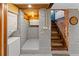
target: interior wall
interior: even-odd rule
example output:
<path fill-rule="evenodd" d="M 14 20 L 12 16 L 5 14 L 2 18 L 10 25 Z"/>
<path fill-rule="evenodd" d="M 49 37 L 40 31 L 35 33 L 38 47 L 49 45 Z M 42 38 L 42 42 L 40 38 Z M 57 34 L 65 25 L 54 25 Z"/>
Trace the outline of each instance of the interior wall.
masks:
<path fill-rule="evenodd" d="M 30 19 L 30 25 L 38 25 L 39 27 L 39 19 Z"/>
<path fill-rule="evenodd" d="M 79 8 L 79 3 L 54 3 L 54 5 L 50 8 L 53 9 L 75 9 Z"/>
<path fill-rule="evenodd" d="M 28 39 L 39 39 L 39 19 L 30 19 L 30 22 L 28 30 Z M 36 27 L 34 26 L 38 25 L 38 27 Z M 33 26 L 30 26 L 31 25 Z"/>
<path fill-rule="evenodd" d="M 69 22 L 69 54 L 72 55 L 77 55 L 75 56 L 79 55 L 79 35 L 78 37 L 79 33 L 79 22 L 78 23 L 75 25 L 71 25 Z M 76 16 L 78 18 L 78 22 L 79 20 L 79 13 L 78 9 L 70 9 L 69 12 L 69 20 L 72 16 Z"/>
<path fill-rule="evenodd" d="M 39 27 L 33 27 L 29 26 L 28 29 L 28 39 L 39 39 Z"/>
<path fill-rule="evenodd" d="M 20 47 L 22 47 L 28 38 L 28 21 L 24 19 L 24 15 L 23 17 L 24 14 L 20 9 L 19 13 L 18 26 L 18 27 L 20 34 L 17 35 L 20 35 Z"/>
<path fill-rule="evenodd" d="M 45 53 L 45 54 L 47 53 L 47 54 L 50 54 L 51 53 L 51 40 L 50 39 L 51 39 L 51 36 L 50 33 L 52 33 L 50 32 L 51 31 L 49 27 L 51 26 L 50 24 L 51 24 L 50 15 L 51 15 L 50 11 L 47 11 L 45 8 L 43 8 L 39 10 L 39 16 L 40 16 L 39 18 L 41 19 L 39 20 L 39 47 L 41 48 L 39 49 L 40 51 L 39 52 L 44 54 Z M 46 12 L 48 12 L 46 13 Z M 47 14 L 48 13 L 48 14 Z M 48 17 L 48 18 L 47 18 Z"/>

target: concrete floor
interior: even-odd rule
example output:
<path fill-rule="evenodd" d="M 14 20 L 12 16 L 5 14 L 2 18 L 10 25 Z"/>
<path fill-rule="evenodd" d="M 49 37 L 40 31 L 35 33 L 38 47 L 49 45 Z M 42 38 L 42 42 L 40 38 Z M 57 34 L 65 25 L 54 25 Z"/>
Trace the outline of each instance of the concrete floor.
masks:
<path fill-rule="evenodd" d="M 39 39 L 28 39 L 23 46 L 22 49 L 31 50 L 38 50 L 39 48 Z"/>
<path fill-rule="evenodd" d="M 20 54 L 20 56 L 52 56 L 52 54 L 46 54 L 34 53 L 33 55 L 33 51 L 39 50 L 39 39 L 31 39 L 27 40 L 21 49 L 21 51 L 22 49 L 24 53 L 24 51 L 28 53 L 24 54 L 26 53 L 23 54 Z M 29 53 L 26 51 L 31 51 Z M 31 52 L 32 50 L 32 54 Z"/>
<path fill-rule="evenodd" d="M 19 56 L 52 56 L 52 54 L 22 54 Z"/>
<path fill-rule="evenodd" d="M 26 51 L 25 52 L 29 50 L 31 51 L 32 50 L 39 50 L 39 39 L 30 39 L 28 40 L 27 40 L 21 49 L 22 50 Z M 59 51 L 55 50 L 50 52 L 52 53 L 50 54 L 27 54 L 29 53 L 25 54 L 21 54 L 20 56 L 69 56 L 68 51 L 66 50 Z"/>

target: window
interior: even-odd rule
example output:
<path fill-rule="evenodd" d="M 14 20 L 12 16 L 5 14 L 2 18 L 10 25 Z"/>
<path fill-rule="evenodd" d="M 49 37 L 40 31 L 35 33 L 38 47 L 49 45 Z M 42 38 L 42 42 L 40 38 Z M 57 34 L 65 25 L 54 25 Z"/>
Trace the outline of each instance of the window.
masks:
<path fill-rule="evenodd" d="M 64 16 L 64 11 L 62 10 L 51 10 L 51 20 L 55 21 L 56 20 L 60 19 L 61 17 L 63 20 Z"/>

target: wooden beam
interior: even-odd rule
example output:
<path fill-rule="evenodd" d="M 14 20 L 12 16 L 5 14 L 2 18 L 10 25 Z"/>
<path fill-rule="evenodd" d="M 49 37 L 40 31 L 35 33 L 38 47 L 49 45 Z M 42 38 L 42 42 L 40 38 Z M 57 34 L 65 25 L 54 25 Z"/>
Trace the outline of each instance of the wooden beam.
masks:
<path fill-rule="evenodd" d="M 52 7 L 54 3 L 50 3 L 48 9 Z"/>

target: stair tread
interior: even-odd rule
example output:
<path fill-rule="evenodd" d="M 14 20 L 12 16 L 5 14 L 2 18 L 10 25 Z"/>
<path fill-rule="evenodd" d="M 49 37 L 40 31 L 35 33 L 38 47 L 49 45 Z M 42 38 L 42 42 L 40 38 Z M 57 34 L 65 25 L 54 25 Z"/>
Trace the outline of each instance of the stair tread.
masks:
<path fill-rule="evenodd" d="M 56 48 L 51 48 L 51 50 L 67 50 L 67 48 L 61 47 L 54 47 Z"/>
<path fill-rule="evenodd" d="M 57 27 L 57 25 L 51 25 L 52 29 L 54 27 Z"/>
<path fill-rule="evenodd" d="M 52 25 L 52 26 L 56 26 L 57 27 L 56 25 Z"/>
<path fill-rule="evenodd" d="M 61 43 L 51 43 L 53 47 L 54 46 L 63 46 L 63 44 Z"/>
<path fill-rule="evenodd" d="M 64 40 L 51 40 L 51 42 L 62 42 Z"/>
<path fill-rule="evenodd" d="M 50 44 L 56 44 L 63 45 L 61 41 L 59 42 L 56 41 L 55 43 L 54 41 Z"/>
<path fill-rule="evenodd" d="M 57 31 L 57 28 L 51 28 L 52 31 Z"/>
<path fill-rule="evenodd" d="M 58 34 L 58 32 L 56 31 L 52 31 L 52 34 L 56 34 L 54 33 Z"/>
<path fill-rule="evenodd" d="M 51 37 L 51 39 L 60 39 L 60 37 L 56 36 L 57 37 L 53 36 L 55 37 Z"/>
<path fill-rule="evenodd" d="M 51 36 L 61 36 L 58 34 L 51 34 Z"/>

